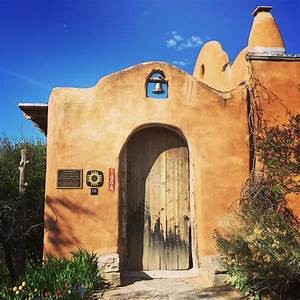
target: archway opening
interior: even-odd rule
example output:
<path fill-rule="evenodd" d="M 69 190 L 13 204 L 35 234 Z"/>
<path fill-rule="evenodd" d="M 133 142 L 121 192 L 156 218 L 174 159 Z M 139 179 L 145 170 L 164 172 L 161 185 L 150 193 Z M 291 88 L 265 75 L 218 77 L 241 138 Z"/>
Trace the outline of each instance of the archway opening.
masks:
<path fill-rule="evenodd" d="M 120 265 L 122 271 L 175 270 L 186 270 L 192 268 L 191 232 L 190 211 L 189 170 L 189 153 L 187 144 L 182 135 L 169 127 L 154 126 L 141 129 L 131 135 L 123 149 L 120 158 L 120 215 L 120 234 L 119 243 Z"/>

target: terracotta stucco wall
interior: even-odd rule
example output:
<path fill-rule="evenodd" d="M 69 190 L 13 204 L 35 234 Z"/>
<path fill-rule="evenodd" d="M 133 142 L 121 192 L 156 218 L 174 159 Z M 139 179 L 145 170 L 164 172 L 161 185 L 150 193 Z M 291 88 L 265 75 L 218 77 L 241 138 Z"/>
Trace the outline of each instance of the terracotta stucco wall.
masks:
<path fill-rule="evenodd" d="M 279 122 L 279 123 L 287 120 L 287 111 L 295 113 L 300 112 L 300 102 L 299 98 L 300 94 L 299 84 L 300 72 L 300 61 L 291 59 L 289 60 L 284 60 L 279 61 L 271 60 L 250 60 L 251 84 L 254 88 L 262 109 L 264 117 L 272 123 Z"/>
<path fill-rule="evenodd" d="M 251 84 L 254 96 L 262 111 L 262 119 L 267 120 L 270 125 L 280 125 L 288 120 L 289 113 L 298 114 L 300 113 L 300 61 L 291 59 L 287 60 L 278 61 L 262 60 L 250 60 L 251 80 Z M 289 201 L 289 205 L 300 218 L 300 210 L 299 195 L 292 194 L 288 196 Z"/>
<path fill-rule="evenodd" d="M 120 151 L 130 135 L 142 125 L 156 123 L 174 126 L 183 133 L 188 143 L 191 163 L 191 192 L 195 199 L 195 220 L 197 236 L 198 255 L 216 254 L 212 237 L 213 231 L 218 225 L 226 210 L 237 197 L 242 183 L 248 174 L 248 143 L 247 110 L 243 87 L 239 87 L 232 93 L 224 98 L 222 94 L 215 93 L 187 73 L 165 63 L 148 63 L 135 66 L 103 78 L 95 87 L 87 89 L 60 88 L 53 90 L 49 103 L 48 124 L 48 143 L 45 220 L 45 254 L 64 256 L 79 246 L 102 254 L 118 252 L 118 235 L 119 183 L 117 179 L 115 192 L 108 191 L 107 180 L 108 168 L 114 168 L 118 172 Z M 57 169 L 83 169 L 84 177 L 88 169 L 99 169 L 104 172 L 105 184 L 99 191 L 99 196 L 89 196 L 89 188 L 83 183 L 83 189 L 65 190 L 56 189 Z M 169 97 L 165 100 L 155 100 L 145 97 L 145 80 L 152 70 L 160 70 L 164 72 L 169 82 Z"/>

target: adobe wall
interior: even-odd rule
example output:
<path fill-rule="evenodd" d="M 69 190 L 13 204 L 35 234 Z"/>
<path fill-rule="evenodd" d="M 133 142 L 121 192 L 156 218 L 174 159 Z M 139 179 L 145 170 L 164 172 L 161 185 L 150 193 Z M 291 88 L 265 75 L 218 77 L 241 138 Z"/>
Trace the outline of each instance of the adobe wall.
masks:
<path fill-rule="evenodd" d="M 288 60 L 286 59 L 278 60 L 258 60 L 252 59 L 249 61 L 250 67 L 250 85 L 257 100 L 258 100 L 263 111 L 263 118 L 270 121 L 271 124 L 278 124 L 287 121 L 287 111 L 295 113 L 300 111 L 300 100 L 299 102 L 300 90 L 299 82 L 300 74 L 300 61 L 292 58 Z"/>
<path fill-rule="evenodd" d="M 263 111 L 262 119 L 267 121 L 271 125 L 280 125 L 287 122 L 289 113 L 300 113 L 300 87 L 299 83 L 300 73 L 300 61 L 292 58 L 289 59 L 276 61 L 264 60 L 250 60 L 250 80 L 249 85 L 251 88 L 254 100 L 258 103 L 259 107 Z M 300 210 L 299 195 L 291 194 L 288 198 L 288 203 L 298 217 L 300 217 Z"/>
<path fill-rule="evenodd" d="M 241 86 L 229 95 L 215 92 L 188 74 L 169 64 L 152 62 L 134 66 L 101 79 L 95 87 L 86 89 L 64 88 L 54 89 L 50 97 L 48 117 L 48 135 L 45 222 L 44 255 L 66 256 L 78 246 L 94 251 L 99 254 L 118 253 L 119 201 L 119 183 L 117 179 L 115 191 L 108 191 L 107 181 L 108 169 L 113 167 L 118 173 L 120 151 L 130 135 L 138 128 L 146 124 L 163 124 L 177 127 L 186 138 L 190 153 L 191 193 L 195 200 L 195 218 L 197 238 L 197 251 L 199 256 L 217 254 L 212 235 L 226 211 L 239 194 L 242 183 L 248 175 L 248 148 L 247 106 L 244 97 L 244 90 Z M 99 196 L 91 196 L 85 182 L 82 189 L 66 190 L 56 188 L 57 169 L 84 169 L 83 178 L 88 169 L 98 169 L 104 171 L 105 183 L 99 190 Z M 145 80 L 154 69 L 163 71 L 169 83 L 169 97 L 165 100 L 154 100 L 145 96 Z"/>

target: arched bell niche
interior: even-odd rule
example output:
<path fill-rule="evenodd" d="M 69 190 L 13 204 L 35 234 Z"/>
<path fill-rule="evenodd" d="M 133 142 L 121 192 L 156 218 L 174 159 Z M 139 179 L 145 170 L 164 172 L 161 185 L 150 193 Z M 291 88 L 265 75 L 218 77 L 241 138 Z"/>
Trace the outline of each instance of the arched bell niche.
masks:
<path fill-rule="evenodd" d="M 159 70 L 153 70 L 149 75 L 147 78 L 146 83 L 146 97 L 152 98 L 155 99 L 164 99 L 168 98 L 168 82 L 165 75 L 163 71 Z"/>

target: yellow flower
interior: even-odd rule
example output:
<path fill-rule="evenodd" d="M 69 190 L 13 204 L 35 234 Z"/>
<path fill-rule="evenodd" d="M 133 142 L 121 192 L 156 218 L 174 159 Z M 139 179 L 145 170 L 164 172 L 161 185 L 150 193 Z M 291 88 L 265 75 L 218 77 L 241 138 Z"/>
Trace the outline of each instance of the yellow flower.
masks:
<path fill-rule="evenodd" d="M 254 229 L 254 234 L 259 237 L 262 233 L 263 231 L 261 229 L 257 228 Z"/>
<path fill-rule="evenodd" d="M 25 287 L 26 285 L 26 283 L 24 282 L 22 282 L 22 286 Z"/>
<path fill-rule="evenodd" d="M 34 292 L 37 292 L 39 290 L 36 288 L 35 287 Z"/>
<path fill-rule="evenodd" d="M 20 293 L 17 289 L 15 292 L 16 296 L 17 295 Z"/>
<path fill-rule="evenodd" d="M 14 293 L 17 289 L 16 285 L 14 288 L 13 286 L 13 288 Z"/>
<path fill-rule="evenodd" d="M 275 240 L 272 245 L 273 248 L 278 248 L 276 249 L 280 248 L 279 245 L 279 241 Z"/>
<path fill-rule="evenodd" d="M 23 290 L 21 289 L 23 288 L 21 284 L 18 289 L 21 290 Z"/>

